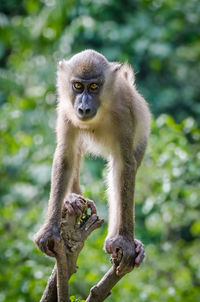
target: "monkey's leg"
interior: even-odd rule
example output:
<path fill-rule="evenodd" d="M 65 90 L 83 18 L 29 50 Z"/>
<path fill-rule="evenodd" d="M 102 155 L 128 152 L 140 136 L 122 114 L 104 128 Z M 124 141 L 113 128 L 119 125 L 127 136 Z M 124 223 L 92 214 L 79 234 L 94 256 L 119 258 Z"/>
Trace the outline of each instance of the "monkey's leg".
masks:
<path fill-rule="evenodd" d="M 77 152 L 75 159 L 75 167 L 73 173 L 73 178 L 71 188 L 64 201 L 63 205 L 63 209 L 67 210 L 70 214 L 73 214 L 77 216 L 77 217 L 81 217 L 82 214 L 84 209 L 86 198 L 82 197 L 82 193 L 80 185 L 79 177 L 80 173 L 80 165 L 82 156 L 82 152 L 80 148 Z M 89 209 L 90 207 L 93 214 L 96 213 L 96 209 L 94 205 L 93 207 L 93 202 L 87 199 L 89 203 L 88 202 Z"/>
<path fill-rule="evenodd" d="M 137 164 L 135 159 L 130 153 L 124 153 L 132 148 L 123 148 L 126 150 L 121 152 L 121 158 L 113 157 L 111 165 L 110 185 L 109 202 L 109 220 L 108 235 L 105 244 L 105 250 L 112 255 L 113 258 L 117 258 L 119 252 L 122 253 L 122 259 L 117 269 L 117 274 L 123 274 L 132 270 L 135 264 L 136 264 L 135 259 L 140 262 L 140 259 L 144 259 L 144 251 L 141 245 L 134 241 L 134 195 L 135 177 L 137 168 Z M 139 256 L 139 259 L 136 257 Z"/>
<path fill-rule="evenodd" d="M 35 236 L 34 239 L 41 251 L 53 257 L 55 256 L 54 249 L 60 240 L 59 232 L 59 228 L 61 217 L 61 210 L 63 201 L 66 193 L 71 186 L 72 179 L 74 167 L 75 167 L 76 141 L 77 138 L 75 129 L 69 125 L 62 125 L 62 127 L 69 127 L 64 131 L 63 129 L 62 137 L 58 137 L 58 144 L 54 156 L 52 172 L 51 185 L 51 189 L 49 202 L 47 216 L 45 223 L 43 226 Z"/>
<path fill-rule="evenodd" d="M 79 177 L 80 175 L 80 165 L 82 157 L 82 153 L 80 149 L 77 152 L 75 159 L 75 165 L 73 173 L 73 178 L 71 188 L 69 191 L 71 192 L 69 193 L 75 193 L 80 195 L 82 194 L 82 190 L 81 190 Z"/>
<path fill-rule="evenodd" d="M 81 190 L 79 178 L 80 174 L 80 165 L 82 157 L 82 152 L 81 147 L 77 152 L 75 159 L 75 167 L 73 173 L 73 178 L 72 185 L 70 191 L 70 192 L 67 196 L 64 201 L 63 208 L 65 208 L 70 214 L 74 214 L 78 217 L 82 217 L 81 216 L 83 212 L 83 206 L 86 200 L 87 200 L 87 207 L 91 209 L 91 214 L 96 214 L 96 208 L 94 205 L 93 201 L 90 200 L 83 197 L 82 196 L 82 190 Z"/>

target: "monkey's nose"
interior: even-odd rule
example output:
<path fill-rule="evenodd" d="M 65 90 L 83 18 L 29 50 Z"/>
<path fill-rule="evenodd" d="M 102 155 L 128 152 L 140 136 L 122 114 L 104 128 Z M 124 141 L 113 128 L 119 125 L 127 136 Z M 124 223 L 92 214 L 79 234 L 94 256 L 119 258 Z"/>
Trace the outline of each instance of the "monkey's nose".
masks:
<path fill-rule="evenodd" d="M 78 108 L 77 107 L 77 111 L 79 119 L 83 120 L 87 120 L 93 117 L 96 113 L 96 112 L 92 107 L 87 104 L 87 105 L 80 104 Z"/>
<path fill-rule="evenodd" d="M 91 109 L 89 108 L 79 108 L 78 111 L 79 115 L 83 117 L 85 117 L 90 116 L 91 112 Z"/>

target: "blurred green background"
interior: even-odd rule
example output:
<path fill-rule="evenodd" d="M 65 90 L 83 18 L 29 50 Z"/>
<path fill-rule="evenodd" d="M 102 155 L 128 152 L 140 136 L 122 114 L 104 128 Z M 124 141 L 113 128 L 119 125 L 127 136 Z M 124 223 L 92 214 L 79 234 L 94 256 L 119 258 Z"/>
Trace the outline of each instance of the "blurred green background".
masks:
<path fill-rule="evenodd" d="M 110 60 L 129 61 L 135 69 L 137 87 L 148 101 L 154 117 L 152 123 L 152 132 L 146 156 L 137 178 L 136 201 L 136 237 L 144 242 L 146 250 L 146 261 L 141 267 L 125 277 L 114 289 L 107 301 L 165 302 L 196 302 L 200 300 L 200 128 L 200 0 L 122 0 L 56 0 L 0 0 L 0 183 L 0 302 L 34 302 L 39 301 L 52 267 L 55 262 L 38 251 L 30 239 L 43 223 L 49 194 L 52 158 L 55 146 L 56 93 L 55 89 L 56 65 L 59 59 L 69 57 L 73 54 L 87 48 L 92 48 L 103 53 Z M 100 279 L 110 266 L 108 257 L 102 249 L 107 227 L 107 205 L 103 178 L 106 173 L 104 162 L 100 159 L 86 158 L 82 166 L 81 179 L 82 187 L 85 195 L 95 200 L 100 216 L 106 219 L 103 227 L 92 234 L 79 258 L 79 270 L 71 281 L 71 295 L 85 299 L 90 287 Z"/>

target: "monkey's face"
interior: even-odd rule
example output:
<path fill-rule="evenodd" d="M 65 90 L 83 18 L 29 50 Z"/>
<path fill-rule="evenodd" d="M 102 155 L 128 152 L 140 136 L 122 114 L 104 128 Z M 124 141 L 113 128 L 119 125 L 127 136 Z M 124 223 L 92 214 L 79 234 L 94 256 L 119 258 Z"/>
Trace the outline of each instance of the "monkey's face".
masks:
<path fill-rule="evenodd" d="M 110 64 L 102 55 L 92 50 L 87 50 L 75 55 L 68 61 L 63 60 L 59 63 L 59 67 L 57 75 L 57 85 L 60 105 L 64 110 L 69 120 L 71 120 L 74 125 L 85 128 L 96 125 L 101 121 L 105 111 L 106 101 L 109 98 L 107 93 L 106 93 L 110 77 Z"/>
<path fill-rule="evenodd" d="M 71 83 L 73 105 L 77 118 L 82 121 L 88 121 L 95 117 L 97 113 L 100 104 L 100 100 L 99 98 L 100 92 L 102 85 L 103 84 L 101 79 L 99 78 L 89 79 L 76 78 L 72 78 Z"/>

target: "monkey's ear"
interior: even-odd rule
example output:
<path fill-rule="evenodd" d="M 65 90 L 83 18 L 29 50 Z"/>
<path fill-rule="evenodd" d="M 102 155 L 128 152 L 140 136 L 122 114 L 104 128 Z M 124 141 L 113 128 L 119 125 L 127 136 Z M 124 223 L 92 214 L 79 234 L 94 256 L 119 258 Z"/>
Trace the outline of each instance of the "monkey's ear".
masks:
<path fill-rule="evenodd" d="M 68 65 L 66 60 L 60 60 L 57 65 L 58 70 L 63 70 L 67 68 L 67 64 Z"/>
<path fill-rule="evenodd" d="M 120 70 L 121 66 L 122 68 L 122 63 L 118 62 L 112 62 L 110 63 L 111 67 L 111 68 L 113 72 L 118 72 L 116 71 Z"/>
<path fill-rule="evenodd" d="M 134 85 L 135 80 L 135 76 L 134 71 L 130 64 L 127 62 L 123 64 L 121 70 L 121 71 L 123 74 L 126 80 L 132 85 Z"/>
<path fill-rule="evenodd" d="M 111 64 L 111 69 L 112 67 L 113 72 L 119 72 L 121 76 L 122 75 L 132 86 L 134 84 L 135 78 L 133 69 L 130 64 L 129 65 L 126 61 L 126 63 L 113 62 L 109 64 Z"/>

